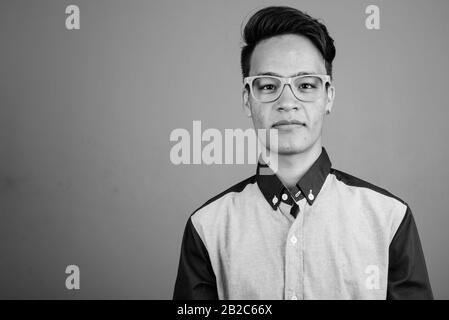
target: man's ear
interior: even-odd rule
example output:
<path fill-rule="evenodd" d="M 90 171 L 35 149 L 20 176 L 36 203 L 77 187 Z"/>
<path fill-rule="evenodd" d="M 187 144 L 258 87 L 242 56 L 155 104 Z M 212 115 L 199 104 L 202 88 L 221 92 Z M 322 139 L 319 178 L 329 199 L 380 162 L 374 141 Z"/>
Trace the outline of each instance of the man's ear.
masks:
<path fill-rule="evenodd" d="M 243 88 L 242 94 L 243 106 L 244 110 L 248 117 L 250 117 L 252 116 L 251 112 L 251 108 L 249 100 L 249 92 L 246 86 L 245 88 Z"/>
<path fill-rule="evenodd" d="M 332 86 L 330 86 L 327 91 L 327 100 L 325 109 L 327 114 L 331 113 L 333 106 L 333 104 L 335 96 L 335 88 Z"/>

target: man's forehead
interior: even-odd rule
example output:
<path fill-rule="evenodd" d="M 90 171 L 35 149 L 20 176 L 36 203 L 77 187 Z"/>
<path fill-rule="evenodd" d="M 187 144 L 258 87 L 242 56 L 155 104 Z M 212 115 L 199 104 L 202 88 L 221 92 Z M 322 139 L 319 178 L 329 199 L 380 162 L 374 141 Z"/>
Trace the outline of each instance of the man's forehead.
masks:
<path fill-rule="evenodd" d="M 291 76 L 309 73 L 321 73 L 325 72 L 325 62 L 320 52 L 310 40 L 303 36 L 291 35 L 285 35 L 267 39 L 257 45 L 252 54 L 250 63 L 251 69 L 251 75 L 272 73 L 272 75 L 286 76 Z"/>
<path fill-rule="evenodd" d="M 316 74 L 326 74 L 325 63 L 324 59 L 321 61 L 304 61 L 303 63 L 289 64 L 258 63 L 251 65 L 250 75 L 268 75 L 282 77 L 292 77 L 301 75 Z"/>
<path fill-rule="evenodd" d="M 266 72 L 260 71 L 262 72 L 255 72 L 255 74 L 253 74 L 257 76 L 262 75 L 274 76 L 281 77 L 292 77 L 305 75 L 318 74 L 323 73 L 320 71 L 302 71 L 294 73 L 288 74 L 283 74 L 275 72 L 268 71 Z"/>

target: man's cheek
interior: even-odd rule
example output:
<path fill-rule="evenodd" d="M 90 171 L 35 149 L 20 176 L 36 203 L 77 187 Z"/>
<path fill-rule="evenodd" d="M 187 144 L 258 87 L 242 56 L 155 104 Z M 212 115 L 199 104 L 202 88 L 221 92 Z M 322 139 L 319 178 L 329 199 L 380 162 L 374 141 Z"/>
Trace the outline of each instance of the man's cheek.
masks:
<path fill-rule="evenodd" d="M 256 128 L 265 128 L 267 125 L 267 120 L 265 116 L 259 111 L 254 114 L 253 115 L 254 125 L 255 123 Z"/>
<path fill-rule="evenodd" d="M 315 119 L 314 120 L 311 124 L 311 128 L 309 128 L 312 133 L 317 135 L 321 133 L 323 127 L 323 123 L 324 117 L 322 117 L 321 115 Z"/>

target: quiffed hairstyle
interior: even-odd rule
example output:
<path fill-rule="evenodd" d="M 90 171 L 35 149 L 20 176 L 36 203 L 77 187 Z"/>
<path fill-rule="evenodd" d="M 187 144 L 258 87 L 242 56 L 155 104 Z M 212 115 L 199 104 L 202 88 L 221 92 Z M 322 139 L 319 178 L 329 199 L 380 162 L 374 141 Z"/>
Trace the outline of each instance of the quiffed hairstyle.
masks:
<path fill-rule="evenodd" d="M 255 47 L 260 41 L 276 36 L 287 34 L 293 34 L 305 36 L 318 48 L 324 58 L 326 71 L 332 78 L 332 62 L 335 57 L 336 51 L 333 40 L 328 33 L 326 26 L 302 11 L 290 7 L 280 6 L 271 6 L 260 10 L 253 15 L 248 21 L 244 29 L 242 37 L 245 44 L 242 48 L 241 53 L 241 65 L 243 78 L 249 76 L 251 55 Z"/>

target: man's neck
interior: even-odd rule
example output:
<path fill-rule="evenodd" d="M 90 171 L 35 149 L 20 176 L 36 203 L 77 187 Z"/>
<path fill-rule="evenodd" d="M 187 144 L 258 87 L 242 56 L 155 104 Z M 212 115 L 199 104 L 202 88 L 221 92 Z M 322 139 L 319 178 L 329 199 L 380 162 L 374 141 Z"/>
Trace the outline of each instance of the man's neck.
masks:
<path fill-rule="evenodd" d="M 322 151 L 322 147 L 321 143 L 317 143 L 309 149 L 304 152 L 297 154 L 286 155 L 278 154 L 278 166 L 276 174 L 281 181 L 285 187 L 290 188 L 294 186 L 304 175 L 308 171 L 312 165 L 318 158 Z"/>

